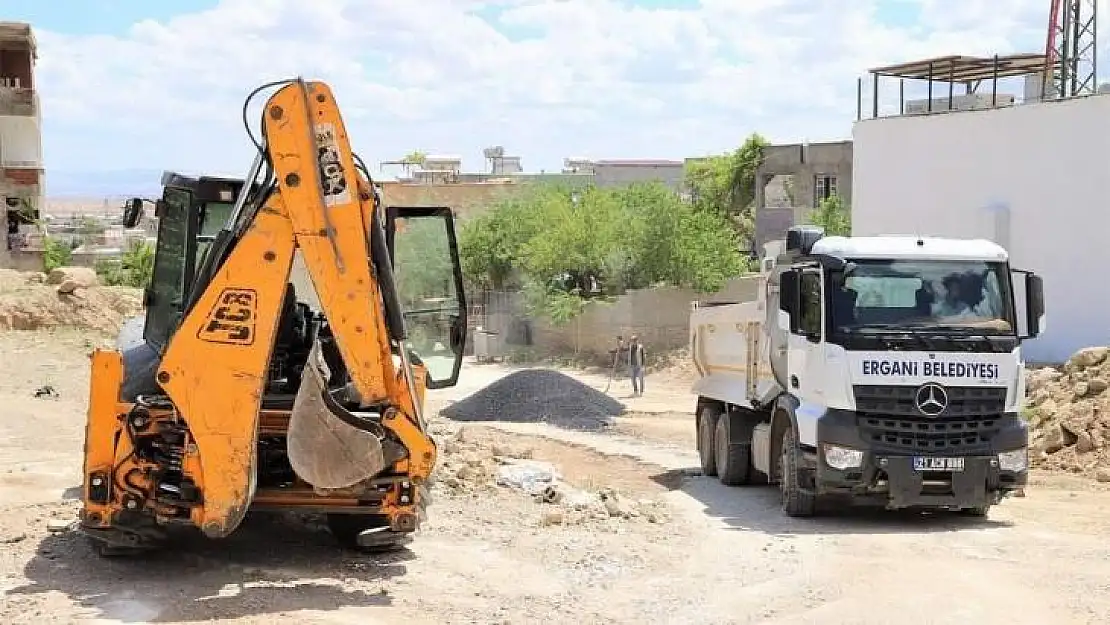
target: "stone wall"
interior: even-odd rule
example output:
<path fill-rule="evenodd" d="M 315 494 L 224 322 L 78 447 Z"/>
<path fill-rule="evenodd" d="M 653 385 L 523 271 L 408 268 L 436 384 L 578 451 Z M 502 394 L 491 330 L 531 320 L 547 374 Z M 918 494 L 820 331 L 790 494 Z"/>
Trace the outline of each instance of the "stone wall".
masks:
<path fill-rule="evenodd" d="M 656 351 L 685 347 L 688 341 L 689 317 L 692 301 L 750 301 L 757 296 L 758 278 L 753 275 L 731 279 L 720 292 L 708 295 L 673 287 L 659 287 L 631 291 L 610 303 L 589 303 L 580 315 L 563 326 L 556 326 L 546 319 L 529 320 L 531 345 L 541 352 L 585 353 L 604 354 L 614 345 L 616 335 L 627 337 L 637 333 L 645 345 Z M 478 324 L 499 334 L 500 342 L 510 349 L 523 341 L 518 328 L 523 314 L 516 299 L 501 296 L 497 306 L 487 306 Z"/>

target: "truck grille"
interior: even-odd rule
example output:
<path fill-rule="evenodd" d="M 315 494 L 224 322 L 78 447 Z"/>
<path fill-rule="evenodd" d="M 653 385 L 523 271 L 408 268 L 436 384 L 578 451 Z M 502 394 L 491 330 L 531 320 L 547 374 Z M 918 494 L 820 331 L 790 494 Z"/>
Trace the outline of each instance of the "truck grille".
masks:
<path fill-rule="evenodd" d="M 948 397 L 948 408 L 938 416 L 926 416 L 917 409 L 915 399 L 919 386 L 854 386 L 860 435 L 872 443 L 876 449 L 933 454 L 969 454 L 989 451 L 990 441 L 999 429 L 999 423 L 1003 415 L 1007 389 L 995 387 L 944 387 Z"/>

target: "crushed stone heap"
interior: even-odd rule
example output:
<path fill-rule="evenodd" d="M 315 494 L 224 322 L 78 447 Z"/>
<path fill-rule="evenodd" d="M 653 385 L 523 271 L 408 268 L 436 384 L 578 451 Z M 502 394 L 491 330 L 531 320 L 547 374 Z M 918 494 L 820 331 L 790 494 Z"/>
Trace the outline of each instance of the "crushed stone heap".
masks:
<path fill-rule="evenodd" d="M 612 418 L 624 412 L 624 405 L 611 397 L 562 373 L 547 369 L 528 369 L 518 371 L 498 380 L 464 399 L 442 409 L 440 415 L 458 421 L 490 421 L 547 423 L 573 429 L 590 430 L 602 429 L 611 423 Z"/>
<path fill-rule="evenodd" d="M 1027 403 L 1023 413 L 1030 426 L 1031 458 L 1033 466 L 1094 476 L 1100 480 L 1110 482 L 1110 391 L 1110 347 L 1089 347 L 1076 352 L 1062 368 L 1041 368 L 1028 372 L 1026 379 Z"/>

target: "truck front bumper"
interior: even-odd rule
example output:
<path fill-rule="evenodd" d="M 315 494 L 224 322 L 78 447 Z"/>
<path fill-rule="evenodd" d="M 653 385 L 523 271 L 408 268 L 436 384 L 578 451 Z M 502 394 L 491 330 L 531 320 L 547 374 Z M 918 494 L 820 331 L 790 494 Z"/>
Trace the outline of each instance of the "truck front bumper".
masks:
<path fill-rule="evenodd" d="M 814 484 L 819 495 L 846 497 L 856 504 L 879 505 L 889 508 L 932 508 L 965 509 L 993 505 L 1028 484 L 1027 461 L 1016 466 L 1000 461 L 999 453 L 1024 451 L 1027 444 L 1027 427 L 1016 415 L 999 418 L 1000 425 L 991 438 L 989 450 L 977 449 L 978 453 L 962 454 L 955 450 L 949 453 L 926 451 L 918 452 L 879 447 L 865 440 L 854 413 L 825 414 L 818 423 L 818 445 L 816 450 Z M 853 466 L 830 466 L 830 455 L 836 465 L 835 448 L 854 451 L 860 461 Z"/>

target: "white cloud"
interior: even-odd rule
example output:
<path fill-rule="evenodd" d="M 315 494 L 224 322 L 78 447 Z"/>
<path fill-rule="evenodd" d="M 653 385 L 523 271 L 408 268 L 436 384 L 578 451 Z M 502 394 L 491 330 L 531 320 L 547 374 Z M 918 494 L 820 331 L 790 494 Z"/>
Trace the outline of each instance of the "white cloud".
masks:
<path fill-rule="evenodd" d="M 983 54 L 1041 50 L 1047 9 L 1045 0 L 1011 0 L 1001 16 L 997 0 L 703 0 L 697 10 L 652 10 L 615 0 L 424 0 L 417 2 L 375 0 L 224 0 L 216 9 L 135 24 L 124 36 L 76 36 L 38 30 L 41 58 L 37 69 L 44 108 L 47 168 L 63 170 L 143 167 L 234 172 L 247 166 L 251 149 L 239 123 L 242 98 L 259 83 L 298 74 L 332 83 L 360 152 L 370 162 L 396 157 L 413 149 L 462 154 L 470 167 L 480 167 L 483 146 L 502 143 L 531 169 L 559 167 L 563 155 L 584 154 L 600 157 L 678 157 L 730 149 L 755 130 L 777 141 L 847 138 L 856 110 L 855 81 L 868 67 L 940 54 Z M 880 22 L 898 4 L 921 13 L 913 23 Z"/>

